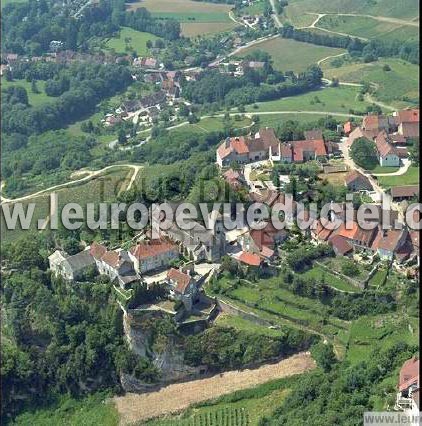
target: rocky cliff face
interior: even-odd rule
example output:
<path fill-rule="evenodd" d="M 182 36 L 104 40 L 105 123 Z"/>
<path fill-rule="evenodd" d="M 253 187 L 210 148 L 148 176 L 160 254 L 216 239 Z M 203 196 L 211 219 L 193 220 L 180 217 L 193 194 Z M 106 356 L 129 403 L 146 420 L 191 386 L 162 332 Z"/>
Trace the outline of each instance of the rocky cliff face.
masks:
<path fill-rule="evenodd" d="M 140 314 L 134 314 L 125 312 L 123 318 L 124 332 L 130 347 L 136 354 L 144 357 L 148 357 L 152 362 L 161 372 L 161 376 L 158 386 L 169 383 L 179 381 L 190 380 L 200 375 L 200 368 L 190 367 L 184 363 L 184 354 L 176 335 L 169 334 L 154 341 L 154 332 L 150 326 L 155 319 L 161 318 L 166 315 L 160 312 Z M 133 375 L 122 374 L 121 379 L 122 385 L 125 390 L 129 392 L 143 392 L 153 390 L 158 385 L 147 384 L 137 379 Z"/>

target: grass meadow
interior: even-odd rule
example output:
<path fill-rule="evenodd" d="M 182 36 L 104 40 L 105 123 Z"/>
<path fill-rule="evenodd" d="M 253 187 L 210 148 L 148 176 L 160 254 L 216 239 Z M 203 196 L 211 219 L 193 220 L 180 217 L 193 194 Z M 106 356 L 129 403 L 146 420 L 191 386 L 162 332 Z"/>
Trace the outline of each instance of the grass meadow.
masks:
<path fill-rule="evenodd" d="M 361 62 L 353 63 L 346 62 L 341 66 L 337 68 L 332 65 L 332 62 L 327 61 L 323 63 L 322 67 L 324 74 L 327 78 L 331 78 L 336 77 L 345 82 L 359 83 L 364 82 L 373 83 L 377 88 L 374 96 L 379 100 L 386 103 L 390 103 L 399 108 L 414 104 L 415 105 L 419 103 L 419 66 L 407 62 L 399 59 L 387 58 L 380 58 L 378 61 L 366 64 Z M 385 65 L 389 67 L 389 71 L 384 69 Z"/>
<path fill-rule="evenodd" d="M 335 55 L 345 52 L 344 49 L 319 46 L 289 39 L 284 39 L 280 37 L 256 45 L 242 51 L 240 56 L 244 57 L 257 50 L 262 50 L 270 54 L 273 60 L 273 65 L 275 69 L 286 71 L 293 71 L 297 72 L 304 71 L 309 65 L 319 62 L 317 61 L 328 56 Z"/>
<path fill-rule="evenodd" d="M 132 51 L 136 51 L 138 55 L 143 56 L 148 54 L 148 49 L 146 45 L 147 40 L 154 41 L 160 38 L 150 33 L 137 31 L 127 27 L 122 27 L 120 31 L 118 36 L 111 38 L 107 40 L 106 45 L 108 49 L 113 49 L 117 53 L 128 53 Z"/>
<path fill-rule="evenodd" d="M 31 83 L 23 79 L 19 80 L 7 81 L 3 76 L 1 79 L 1 88 L 4 89 L 9 87 L 18 86 L 23 87 L 26 91 L 28 95 L 28 101 L 31 106 L 38 106 L 52 102 L 56 99 L 56 98 L 47 96 L 44 91 L 44 81 L 38 81 L 36 83 L 39 93 L 35 93 L 32 91 L 32 87 Z"/>
<path fill-rule="evenodd" d="M 320 28 L 324 28 L 332 31 L 344 33 L 369 39 L 375 38 L 390 39 L 397 39 L 401 41 L 405 41 L 409 39 L 418 39 L 418 28 L 414 26 L 404 26 L 400 24 L 381 21 L 369 17 L 326 15 L 319 20 L 316 26 Z"/>

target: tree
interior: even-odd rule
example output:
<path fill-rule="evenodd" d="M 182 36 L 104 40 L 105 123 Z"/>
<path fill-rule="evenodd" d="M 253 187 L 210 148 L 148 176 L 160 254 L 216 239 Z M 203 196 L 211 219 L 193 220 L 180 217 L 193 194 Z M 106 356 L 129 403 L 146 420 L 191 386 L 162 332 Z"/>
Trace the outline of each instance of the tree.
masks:
<path fill-rule="evenodd" d="M 325 372 L 329 372 L 333 367 L 337 361 L 336 357 L 334 353 L 333 346 L 331 343 L 323 343 L 321 342 L 311 347 L 311 354 L 317 363 L 318 366 L 322 368 Z"/>
<path fill-rule="evenodd" d="M 357 165 L 367 170 L 371 170 L 375 168 L 378 163 L 378 159 L 376 146 L 374 142 L 368 139 L 362 137 L 355 140 L 352 145 L 350 151 L 351 157 Z"/>
<path fill-rule="evenodd" d="M 121 144 L 121 145 L 126 143 L 127 141 L 126 131 L 123 129 L 119 129 L 118 136 L 118 143 Z"/>
<path fill-rule="evenodd" d="M 40 92 L 37 86 L 37 82 L 34 78 L 31 83 L 31 89 L 32 93 L 39 94 L 37 93 L 41 93 Z"/>

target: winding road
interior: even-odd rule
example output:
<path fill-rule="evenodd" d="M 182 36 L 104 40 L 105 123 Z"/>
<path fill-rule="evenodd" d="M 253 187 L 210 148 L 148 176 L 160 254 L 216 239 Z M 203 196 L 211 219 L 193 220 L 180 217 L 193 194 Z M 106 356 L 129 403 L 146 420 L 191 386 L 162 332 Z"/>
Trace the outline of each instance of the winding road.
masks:
<path fill-rule="evenodd" d="M 113 168 L 121 168 L 127 167 L 133 169 L 133 173 L 129 182 L 125 190 L 126 191 L 130 190 L 140 170 L 144 167 L 140 165 L 130 164 L 113 164 L 115 165 L 110 165 L 98 170 L 94 171 L 82 169 L 77 172 L 82 173 L 88 173 L 88 175 L 78 179 L 74 179 L 64 183 L 55 185 L 52 186 L 34 193 L 12 199 L 0 196 L 0 204 L 13 202 L 12 203 L 25 201 L 36 197 L 44 195 L 53 191 L 89 181 L 99 176 L 105 172 Z M 1 184 L 1 190 L 5 186 L 3 181 Z"/>

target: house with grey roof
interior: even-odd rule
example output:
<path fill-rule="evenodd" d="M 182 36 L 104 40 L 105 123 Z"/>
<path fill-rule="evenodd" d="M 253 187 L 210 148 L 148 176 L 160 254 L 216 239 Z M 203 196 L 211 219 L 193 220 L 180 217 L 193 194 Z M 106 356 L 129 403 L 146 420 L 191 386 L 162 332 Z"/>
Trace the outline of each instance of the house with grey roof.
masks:
<path fill-rule="evenodd" d="M 66 253 L 64 251 L 56 250 L 53 254 L 48 257 L 51 270 L 55 276 L 62 276 L 66 280 L 71 281 L 75 281 L 83 278 L 85 274 L 93 268 L 95 268 L 95 260 L 88 250 L 83 251 L 77 254 L 70 256 Z"/>

